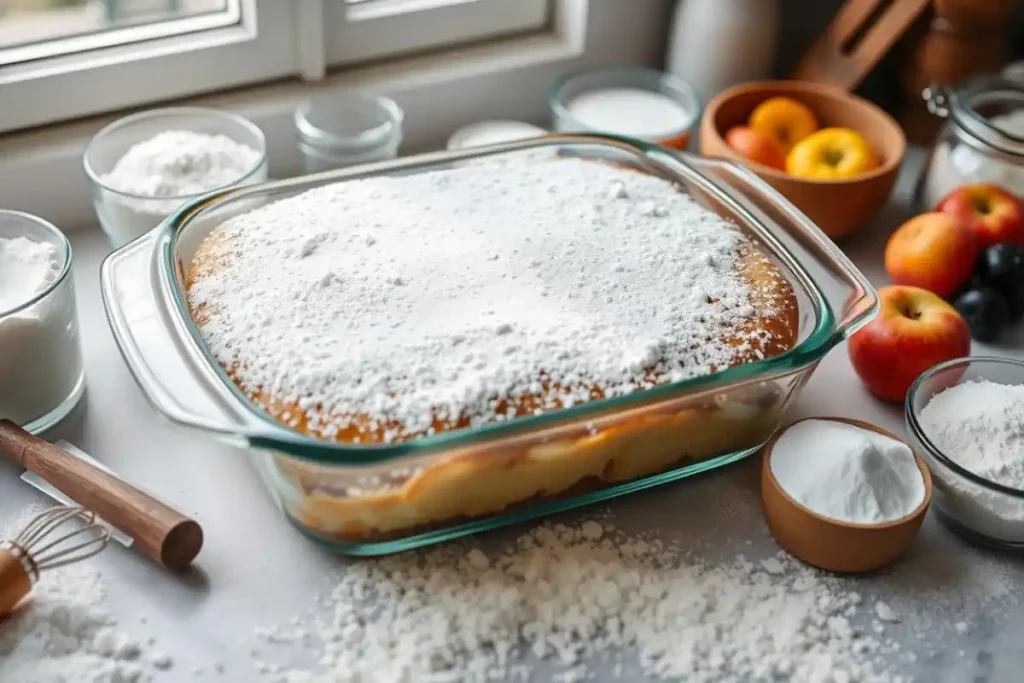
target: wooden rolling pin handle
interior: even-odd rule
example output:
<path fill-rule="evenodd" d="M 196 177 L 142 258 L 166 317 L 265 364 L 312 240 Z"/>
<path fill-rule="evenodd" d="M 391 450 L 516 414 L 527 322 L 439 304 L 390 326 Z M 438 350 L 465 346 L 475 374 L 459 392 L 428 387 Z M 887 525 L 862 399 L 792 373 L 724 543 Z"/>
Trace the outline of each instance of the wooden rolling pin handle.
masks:
<path fill-rule="evenodd" d="M 131 536 L 140 552 L 162 565 L 177 570 L 187 568 L 199 553 L 203 543 L 203 531 L 198 523 L 112 475 L 27 432 L 9 420 L 0 420 L 0 452 L 50 483 L 79 504 L 95 512 L 106 521 Z"/>

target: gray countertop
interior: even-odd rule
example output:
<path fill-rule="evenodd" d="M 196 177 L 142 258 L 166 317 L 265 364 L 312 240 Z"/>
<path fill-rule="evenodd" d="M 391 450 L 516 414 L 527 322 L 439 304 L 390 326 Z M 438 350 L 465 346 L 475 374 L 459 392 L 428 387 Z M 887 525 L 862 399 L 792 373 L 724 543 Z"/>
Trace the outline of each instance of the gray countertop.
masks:
<path fill-rule="evenodd" d="M 203 522 L 207 539 L 195 573 L 175 578 L 117 547 L 95 560 L 105 576 L 109 603 L 121 625 L 142 640 L 154 637 L 158 648 L 174 657 L 174 667 L 155 676 L 157 681 L 258 681 L 251 650 L 260 646 L 253 628 L 288 622 L 309 612 L 317 597 L 347 561 L 331 555 L 300 536 L 281 516 L 242 453 L 202 435 L 173 429 L 151 410 L 129 374 L 108 328 L 100 296 L 98 267 L 108 248 L 99 231 L 72 234 L 88 390 L 85 402 L 56 433 L 98 458 L 128 480 L 148 488 Z M 1018 636 L 1024 629 L 1024 607 L 1015 606 L 1015 596 L 1024 583 L 1024 560 L 971 547 L 941 526 L 931 514 L 908 556 L 886 571 L 866 578 L 848 579 L 868 599 L 884 599 L 902 615 L 902 622 L 887 627 L 887 635 L 901 642 L 903 671 L 922 681 L 1020 681 L 1024 667 L 1024 648 Z M 616 524 L 625 530 L 653 529 L 666 538 L 707 546 L 721 539 L 722 554 L 740 542 L 749 556 L 776 552 L 759 511 L 757 458 L 715 473 L 618 500 L 607 506 Z M 901 411 L 871 399 L 852 372 L 845 347 L 839 347 L 823 361 L 794 407 L 793 418 L 809 415 L 843 415 L 867 420 L 898 433 L 905 433 Z M 843 245 L 851 257 L 876 285 L 886 283 L 880 255 L 885 238 L 907 213 L 907 197 L 921 157 L 909 158 L 893 201 L 868 231 Z M 15 469 L 0 466 L 0 519 L 7 519 L 43 497 L 18 479 Z M 1000 349 L 975 345 L 975 351 L 1024 358 L 1023 333 Z M 472 542 L 506 544 L 512 533 L 497 532 Z M 727 515 L 712 500 L 731 499 Z M 952 627 L 960 620 L 971 625 L 964 634 Z M 613 680 L 611 670 L 598 673 L 597 680 Z M 536 680 L 546 680 L 543 667 L 537 669 Z M 587 513 L 563 514 L 563 520 Z"/>

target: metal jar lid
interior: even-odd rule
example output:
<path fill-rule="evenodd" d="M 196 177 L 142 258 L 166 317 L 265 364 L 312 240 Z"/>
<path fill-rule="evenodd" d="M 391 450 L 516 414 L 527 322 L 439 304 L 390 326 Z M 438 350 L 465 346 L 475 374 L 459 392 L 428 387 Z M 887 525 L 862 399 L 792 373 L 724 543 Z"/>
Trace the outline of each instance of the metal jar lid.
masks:
<path fill-rule="evenodd" d="M 970 78 L 954 88 L 943 84 L 934 84 L 924 89 L 922 94 L 931 113 L 937 116 L 948 119 L 962 134 L 963 141 L 983 152 L 1000 154 L 1019 164 L 1024 155 L 1024 137 L 1013 134 L 992 124 L 991 117 L 1007 109 L 1024 109 L 1024 83 L 998 76 L 987 75 Z"/>

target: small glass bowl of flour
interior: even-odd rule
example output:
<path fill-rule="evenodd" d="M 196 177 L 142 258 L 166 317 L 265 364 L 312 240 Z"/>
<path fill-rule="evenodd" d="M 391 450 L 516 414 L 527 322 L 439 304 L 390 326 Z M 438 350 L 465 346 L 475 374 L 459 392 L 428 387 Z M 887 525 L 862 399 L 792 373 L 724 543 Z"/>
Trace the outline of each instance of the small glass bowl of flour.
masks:
<path fill-rule="evenodd" d="M 935 508 L 941 520 L 949 527 L 974 541 L 1005 548 L 1024 549 L 1024 362 L 996 357 L 971 357 L 941 363 L 922 374 L 911 388 L 906 403 L 907 426 L 922 456 L 927 460 L 933 476 Z"/>
<path fill-rule="evenodd" d="M 55 226 L 37 217 L 19 212 L 0 210 L 0 419 L 9 419 L 35 434 L 49 430 L 70 413 L 83 394 L 85 383 L 77 322 L 74 285 L 71 269 L 72 252 L 68 240 Z"/>
<path fill-rule="evenodd" d="M 89 142 L 83 160 L 85 171 L 91 181 L 94 206 L 102 228 L 115 249 L 147 233 L 185 204 L 215 190 L 265 181 L 267 177 L 266 138 L 256 125 L 235 114 L 204 108 L 176 107 L 147 111 L 120 119 L 100 130 Z"/>

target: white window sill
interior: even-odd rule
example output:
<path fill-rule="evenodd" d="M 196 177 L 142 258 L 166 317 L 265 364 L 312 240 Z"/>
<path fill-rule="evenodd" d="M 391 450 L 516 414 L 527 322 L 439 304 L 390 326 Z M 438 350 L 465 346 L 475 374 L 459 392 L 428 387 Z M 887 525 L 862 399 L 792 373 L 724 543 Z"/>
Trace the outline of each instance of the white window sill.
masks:
<path fill-rule="evenodd" d="M 385 92 L 405 110 L 404 155 L 442 146 L 453 130 L 472 122 L 492 118 L 517 119 L 548 126 L 547 93 L 552 82 L 564 72 L 590 62 L 627 62 L 657 65 L 661 62 L 671 0 L 647 0 L 639 4 L 600 0 L 564 20 L 553 32 L 495 41 L 426 56 L 418 56 L 350 70 L 326 78 L 314 88 L 357 86 Z M 99 117 L 0 136 L 0 206 L 39 215 L 67 231 L 96 225 L 87 180 L 81 166 L 81 154 L 90 136 L 118 115 Z M 294 138 L 293 110 L 312 91 L 310 84 L 288 81 L 187 100 L 188 104 L 230 109 L 254 121 L 267 135 L 271 177 L 285 177 L 299 173 L 300 161 Z"/>

